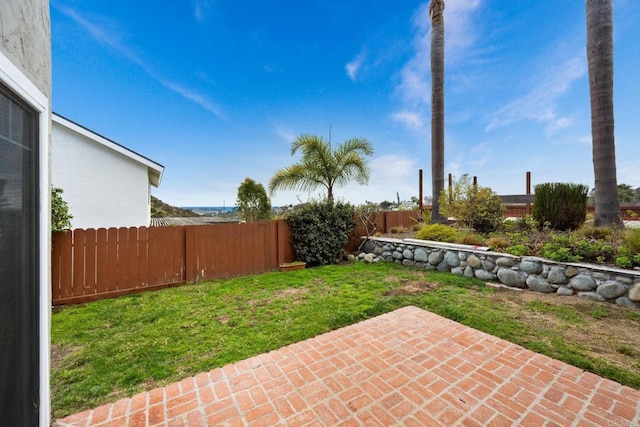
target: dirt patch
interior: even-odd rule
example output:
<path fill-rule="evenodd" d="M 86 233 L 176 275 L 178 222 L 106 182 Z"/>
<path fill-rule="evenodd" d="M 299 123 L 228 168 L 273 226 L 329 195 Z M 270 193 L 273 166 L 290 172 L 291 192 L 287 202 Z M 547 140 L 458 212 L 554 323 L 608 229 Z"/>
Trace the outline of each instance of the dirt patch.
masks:
<path fill-rule="evenodd" d="M 640 371 L 640 312 L 611 304 L 594 302 L 577 297 L 538 293 L 530 291 L 522 292 L 501 292 L 493 294 L 490 298 L 496 303 L 504 304 L 509 307 L 512 314 L 522 320 L 529 320 L 532 324 L 548 327 L 567 342 L 576 343 L 589 356 L 603 359 L 619 367 L 632 371 Z"/>
<path fill-rule="evenodd" d="M 51 368 L 52 371 L 58 370 L 62 370 L 67 364 L 63 363 L 65 359 L 77 353 L 83 349 L 83 346 L 64 346 L 57 344 L 51 343 L 51 354 L 50 358 Z"/>
<path fill-rule="evenodd" d="M 306 288 L 288 288 L 279 291 L 274 294 L 274 298 L 285 298 L 294 296 L 302 294 L 308 293 L 308 289 Z"/>
<path fill-rule="evenodd" d="M 387 296 L 392 296 L 413 295 L 428 292 L 438 287 L 438 285 L 434 283 L 420 282 L 410 282 L 397 289 L 387 291 L 382 295 Z"/>
<path fill-rule="evenodd" d="M 387 283 L 400 284 L 399 288 L 389 290 L 383 293 L 384 296 L 391 296 L 414 295 L 431 291 L 439 286 L 438 284 L 424 281 L 424 274 L 420 272 L 410 272 L 410 278 L 399 277 L 394 275 L 389 276 L 383 280 Z"/>

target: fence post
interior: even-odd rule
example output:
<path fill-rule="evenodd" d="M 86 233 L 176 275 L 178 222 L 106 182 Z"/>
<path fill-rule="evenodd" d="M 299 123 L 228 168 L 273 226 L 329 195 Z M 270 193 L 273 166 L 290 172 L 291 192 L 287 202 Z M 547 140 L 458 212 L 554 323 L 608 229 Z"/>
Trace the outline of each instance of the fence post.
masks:
<path fill-rule="evenodd" d="M 531 172 L 527 170 L 526 175 L 526 193 L 527 195 L 531 195 Z M 527 215 L 531 215 L 531 203 L 527 201 L 526 209 Z"/>

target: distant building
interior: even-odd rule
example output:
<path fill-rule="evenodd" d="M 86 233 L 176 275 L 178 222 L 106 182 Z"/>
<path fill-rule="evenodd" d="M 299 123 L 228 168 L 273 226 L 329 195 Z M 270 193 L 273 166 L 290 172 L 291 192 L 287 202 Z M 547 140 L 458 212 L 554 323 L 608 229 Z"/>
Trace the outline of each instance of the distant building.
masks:
<path fill-rule="evenodd" d="M 68 203 L 70 212 L 73 216 L 71 228 L 96 228 L 150 226 L 151 197 L 151 186 L 158 187 L 164 170 L 163 166 L 68 119 L 54 113 L 52 117 L 51 179 L 52 185 L 63 189 L 63 199 Z"/>

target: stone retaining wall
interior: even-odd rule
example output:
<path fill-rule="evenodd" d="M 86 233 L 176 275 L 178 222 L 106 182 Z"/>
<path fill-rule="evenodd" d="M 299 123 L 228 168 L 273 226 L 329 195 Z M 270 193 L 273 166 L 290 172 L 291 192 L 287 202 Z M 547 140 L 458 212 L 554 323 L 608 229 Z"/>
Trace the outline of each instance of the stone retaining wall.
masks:
<path fill-rule="evenodd" d="M 640 308 L 640 272 L 588 264 L 569 263 L 564 264 L 537 257 L 519 257 L 502 253 L 490 252 L 488 248 L 411 239 L 397 239 L 370 237 L 363 247 L 363 252 L 358 255 L 359 259 L 368 262 L 394 262 L 399 264 L 446 272 L 490 282 L 499 282 L 508 287 L 562 295 L 575 295 L 596 301 L 605 301 L 632 308 Z"/>

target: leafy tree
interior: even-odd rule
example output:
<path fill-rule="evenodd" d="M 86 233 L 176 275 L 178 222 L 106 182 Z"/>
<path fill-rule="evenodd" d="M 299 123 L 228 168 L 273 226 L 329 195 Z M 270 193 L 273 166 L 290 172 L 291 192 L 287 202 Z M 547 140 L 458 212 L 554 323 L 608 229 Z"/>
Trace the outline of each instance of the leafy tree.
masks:
<path fill-rule="evenodd" d="M 445 5 L 443 0 L 431 0 L 429 11 L 432 26 L 431 35 L 431 58 L 432 92 L 431 137 L 432 194 L 433 198 L 432 209 L 432 221 L 436 223 L 445 222 L 446 218 L 440 214 L 439 196 L 444 189 L 444 73 L 445 35 L 443 14 Z"/>
<path fill-rule="evenodd" d="M 615 153 L 613 91 L 613 81 L 614 77 L 613 68 L 614 59 L 613 50 L 613 0 L 586 0 L 587 44 L 587 55 L 591 105 L 592 147 L 595 183 L 595 214 L 594 225 L 599 226 L 605 226 L 622 223 L 618 198 Z"/>
<path fill-rule="evenodd" d="M 329 141 L 315 135 L 301 135 L 292 143 L 291 156 L 301 149 L 302 157 L 300 162 L 276 171 L 269 184 L 269 190 L 272 195 L 279 190 L 292 190 L 311 191 L 319 187 L 324 187 L 327 192 L 327 200 L 332 204 L 334 196 L 333 192 L 334 186 L 342 186 L 353 180 L 362 185 L 368 183 L 370 172 L 364 156 L 373 155 L 373 148 L 370 142 L 365 139 L 350 139 L 339 145 L 334 149 Z"/>
<path fill-rule="evenodd" d="M 262 184 L 256 182 L 250 178 L 246 178 L 242 184 L 238 187 L 237 205 L 241 213 L 242 218 L 247 222 L 251 222 L 269 219 L 271 216 L 271 203 Z"/>
<path fill-rule="evenodd" d="M 633 203 L 636 198 L 636 193 L 631 185 L 625 184 L 618 184 L 617 188 L 618 192 L 618 199 L 621 204 L 626 204 Z"/>
<path fill-rule="evenodd" d="M 501 227 L 504 221 L 503 215 L 505 209 L 498 195 L 488 187 L 482 187 L 471 183 L 468 174 L 464 174 L 455 184 L 451 192 L 444 189 L 439 200 L 442 213 L 448 216 L 453 216 L 462 224 L 483 233 L 495 231 Z"/>
<path fill-rule="evenodd" d="M 73 217 L 69 212 L 69 208 L 67 202 L 62 197 L 63 191 L 61 188 L 53 187 L 51 189 L 51 229 L 53 233 L 67 230 L 71 228 L 71 220 Z"/>

